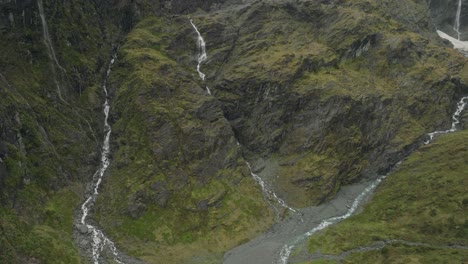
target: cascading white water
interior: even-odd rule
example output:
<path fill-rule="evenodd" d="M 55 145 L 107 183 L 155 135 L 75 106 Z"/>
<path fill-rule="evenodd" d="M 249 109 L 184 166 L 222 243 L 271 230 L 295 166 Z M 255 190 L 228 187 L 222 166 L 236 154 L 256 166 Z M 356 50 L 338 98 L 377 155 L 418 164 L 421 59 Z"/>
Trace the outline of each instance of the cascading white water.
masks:
<path fill-rule="evenodd" d="M 278 204 L 282 207 L 296 214 L 298 213 L 298 211 L 287 205 L 285 201 L 280 198 L 272 191 L 268 188 L 266 184 L 261 177 L 254 173 L 252 170 L 250 163 L 246 161 L 246 165 L 247 165 L 250 171 L 251 175 L 257 184 L 259 184 L 261 188 L 263 193 L 265 194 L 267 199 L 275 201 Z"/>
<path fill-rule="evenodd" d="M 261 187 L 262 191 L 265 195 L 267 199 L 275 201 L 276 203 L 294 213 L 298 214 L 297 210 L 294 209 L 286 204 L 285 201 L 280 198 L 272 191 L 268 189 L 264 181 L 257 174 L 253 173 L 251 166 L 247 161 L 246 164 L 247 165 L 253 178 Z M 190 23 L 195 30 L 198 35 L 197 43 L 199 51 L 198 58 L 197 72 L 198 72 L 200 77 L 204 82 L 206 75 L 200 71 L 200 66 L 207 58 L 206 48 L 206 44 L 201 34 L 191 19 L 190 18 Z M 206 85 L 207 94 L 211 95 L 210 89 Z M 237 145 L 240 146 L 240 142 L 237 142 Z"/>
<path fill-rule="evenodd" d="M 455 132 L 460 122 L 459 117 L 460 119 L 460 115 L 467 105 L 468 103 L 468 96 L 462 98 L 461 99 L 457 104 L 457 108 L 453 115 L 452 116 L 452 121 L 451 128 L 447 130 L 435 131 L 427 134 L 429 139 L 425 141 L 425 144 L 429 144 L 433 139 L 435 136 L 448 133 Z"/>
<path fill-rule="evenodd" d="M 201 79 L 204 81 L 206 76 L 200 69 L 203 62 L 207 60 L 206 45 L 206 44 L 201 34 L 191 19 L 190 18 L 190 22 L 193 28 L 194 28 L 198 35 L 197 44 L 199 50 L 197 67 L 196 69 Z M 211 95 L 211 92 L 208 86 L 206 86 L 206 90 L 209 95 Z"/>
<path fill-rule="evenodd" d="M 386 175 L 380 176 L 375 180 L 362 192 L 354 199 L 353 203 L 343 215 L 329 218 L 324 220 L 320 222 L 320 224 L 297 238 L 289 244 L 284 245 L 279 253 L 279 257 L 278 264 L 287 264 L 290 255 L 293 249 L 297 244 L 306 239 L 315 233 L 326 228 L 331 225 L 335 224 L 349 217 L 354 214 L 359 206 L 376 188 L 390 173 Z M 467 107 L 468 96 L 462 98 L 457 104 L 457 108 L 455 112 L 452 117 L 452 125 L 450 129 L 442 131 L 436 131 L 428 134 L 429 139 L 424 144 L 429 144 L 433 140 L 435 135 L 441 134 L 445 134 L 454 132 L 458 130 L 459 119 L 462 112 Z M 397 166 L 402 162 L 400 162 L 395 166 Z"/>
<path fill-rule="evenodd" d="M 437 30 L 438 35 L 442 38 L 448 40 L 453 44 L 454 48 L 460 51 L 466 56 L 468 56 L 468 41 L 462 41 L 461 38 L 461 31 L 460 33 L 461 22 L 462 0 L 459 0 L 453 28 L 457 35 L 456 38 L 451 36 L 446 33 L 439 30 Z"/>
<path fill-rule="evenodd" d="M 54 75 L 54 81 L 56 85 L 57 93 L 60 100 L 66 104 L 68 104 L 63 98 L 61 92 L 61 88 L 58 81 L 56 76 L 55 67 L 57 67 L 61 72 L 65 72 L 64 68 L 61 66 L 57 58 L 56 53 L 54 48 L 49 34 L 48 25 L 46 19 L 42 0 L 37 1 L 39 13 L 41 20 L 44 44 L 46 45 L 49 57 L 52 63 L 52 68 Z"/>
<path fill-rule="evenodd" d="M 462 0 L 459 0 L 458 2 L 458 6 L 457 10 L 456 17 L 454 25 L 454 29 L 457 34 L 457 39 L 460 40 L 461 40 L 460 27 L 460 20 L 462 4 Z"/>
<path fill-rule="evenodd" d="M 123 263 L 118 257 L 118 253 L 114 243 L 102 233 L 103 232 L 96 227 L 86 222 L 90 208 L 95 201 L 99 193 L 98 190 L 105 172 L 110 164 L 109 156 L 110 152 L 110 142 L 111 127 L 108 122 L 110 107 L 108 99 L 107 80 L 110 74 L 113 63 L 114 64 L 116 57 L 114 56 L 110 61 L 102 87 L 105 95 L 105 101 L 103 107 L 103 111 L 105 115 L 104 124 L 105 137 L 104 138 L 101 155 L 101 161 L 100 166 L 93 176 L 93 188 L 92 192 L 82 205 L 81 208 L 82 214 L 80 222 L 90 230 L 92 231 L 92 256 L 94 264 L 98 264 L 100 255 L 106 246 L 109 248 L 113 255 L 116 262 Z"/>
<path fill-rule="evenodd" d="M 42 0 L 38 0 L 37 2 L 42 25 L 44 41 L 47 47 L 48 51 L 48 53 L 51 59 L 60 70 L 64 71 L 63 67 L 62 67 L 58 61 L 49 33 L 48 26 L 45 16 Z"/>

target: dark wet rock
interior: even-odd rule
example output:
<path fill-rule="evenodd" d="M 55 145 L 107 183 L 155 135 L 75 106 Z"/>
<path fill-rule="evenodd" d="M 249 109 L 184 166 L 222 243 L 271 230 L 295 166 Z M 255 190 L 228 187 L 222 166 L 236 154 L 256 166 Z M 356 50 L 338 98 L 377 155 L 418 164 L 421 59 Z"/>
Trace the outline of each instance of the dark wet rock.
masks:
<path fill-rule="evenodd" d="M 89 229 L 87 226 L 88 225 L 81 224 L 77 224 L 76 227 L 81 234 L 85 234 L 89 233 L 90 230 Z"/>

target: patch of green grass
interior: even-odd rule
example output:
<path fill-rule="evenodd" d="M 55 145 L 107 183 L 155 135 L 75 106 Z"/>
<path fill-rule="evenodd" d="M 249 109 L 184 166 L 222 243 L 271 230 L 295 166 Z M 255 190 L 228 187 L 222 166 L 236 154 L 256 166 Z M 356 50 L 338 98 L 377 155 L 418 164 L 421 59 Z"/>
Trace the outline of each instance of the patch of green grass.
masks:
<path fill-rule="evenodd" d="M 272 212 L 268 209 L 259 189 L 251 178 L 244 163 L 240 157 L 240 150 L 236 145 L 229 124 L 225 121 L 220 107 L 212 98 L 206 95 L 205 88 L 199 85 L 199 78 L 195 70 L 196 64 L 189 68 L 173 55 L 179 52 L 170 47 L 177 32 L 192 30 L 188 19 L 171 24 L 161 18 L 146 18 L 128 35 L 119 52 L 119 58 L 110 80 L 111 86 L 116 87 L 115 95 L 112 99 L 112 112 L 116 120 L 113 126 L 112 162 L 96 204 L 97 220 L 115 241 L 120 249 L 141 258 L 150 263 L 184 263 L 197 256 L 217 257 L 224 251 L 250 238 L 266 229 L 273 221 Z M 184 43 L 184 51 L 197 45 L 194 41 Z M 166 195 L 168 200 L 160 197 Z"/>
<path fill-rule="evenodd" d="M 363 212 L 348 219 L 310 238 L 309 243 L 309 251 L 314 252 L 318 250 L 325 254 L 335 254 L 362 246 L 370 245 L 375 241 L 398 239 L 435 245 L 444 245 L 455 244 L 466 245 L 468 241 L 466 235 L 468 231 L 466 209 L 468 196 L 465 189 L 468 183 L 466 176 L 468 169 L 468 130 L 440 136 L 431 144 L 423 147 L 414 153 L 394 172 L 381 185 L 370 203 L 366 205 Z M 353 254 L 349 259 L 349 263 L 371 263 L 382 261 L 382 258 L 396 258 L 400 253 L 407 256 L 407 263 L 418 261 L 425 263 L 432 261 L 439 263 L 448 263 L 453 253 L 455 259 L 466 257 L 466 251 L 458 250 L 429 249 L 422 247 L 391 246 L 388 250 L 381 252 L 376 252 Z"/>
<path fill-rule="evenodd" d="M 78 205 L 80 201 L 79 196 L 71 189 L 64 189 L 58 192 L 49 194 L 49 201 L 44 205 L 38 203 L 42 193 L 40 189 L 29 186 L 19 195 L 19 201 L 24 207 L 21 215 L 14 211 L 10 209 L 0 208 L 0 236 L 1 234 L 0 244 L 3 250 L 0 256 L 1 263 L 18 263 L 36 260 L 45 263 L 81 263 L 79 252 L 75 247 L 72 240 L 72 219 L 74 210 Z M 33 217 L 24 217 L 23 215 L 33 215 Z"/>

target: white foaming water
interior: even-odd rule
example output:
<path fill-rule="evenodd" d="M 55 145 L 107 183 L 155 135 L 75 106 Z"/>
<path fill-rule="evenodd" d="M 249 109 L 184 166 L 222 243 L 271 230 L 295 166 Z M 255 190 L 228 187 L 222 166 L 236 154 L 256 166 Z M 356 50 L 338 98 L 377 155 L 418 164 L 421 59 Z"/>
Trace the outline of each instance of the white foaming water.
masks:
<path fill-rule="evenodd" d="M 340 216 L 332 217 L 324 220 L 320 222 L 320 224 L 302 235 L 298 237 L 291 243 L 283 246 L 280 252 L 279 259 L 277 263 L 282 264 L 287 264 L 288 260 L 293 249 L 297 244 L 306 239 L 315 233 L 341 221 L 351 216 L 356 211 L 359 206 L 376 188 L 391 172 L 386 175 L 380 176 L 374 181 L 362 192 L 356 197 L 352 204 L 349 208 L 346 213 Z M 468 96 L 462 98 L 457 104 L 457 108 L 455 112 L 452 117 L 452 126 L 449 130 L 441 131 L 436 131 L 428 134 L 429 138 L 424 144 L 429 144 L 433 139 L 435 135 L 440 134 L 445 134 L 457 131 L 457 126 L 460 122 L 459 118 L 461 113 L 465 108 L 467 104 Z M 401 162 L 401 161 L 395 165 L 398 166 Z"/>
<path fill-rule="evenodd" d="M 47 21 L 46 21 L 44 9 L 42 0 L 37 0 L 38 8 L 41 20 L 44 44 L 46 45 L 48 53 L 50 59 L 55 65 L 56 66 L 52 65 L 52 68 L 54 77 L 54 81 L 56 85 L 57 93 L 60 100 L 66 104 L 68 104 L 63 98 L 61 93 L 61 89 L 58 81 L 56 77 L 55 66 L 62 72 L 65 72 L 64 68 L 62 67 L 58 61 L 49 33 Z"/>
<path fill-rule="evenodd" d="M 454 28 L 455 32 L 456 30 L 457 35 L 457 39 L 460 40 L 461 40 L 460 27 L 460 20 L 462 4 L 462 0 L 459 0 L 458 2 L 458 6 L 456 16 Z"/>
<path fill-rule="evenodd" d="M 460 51 L 464 54 L 466 55 L 468 52 L 468 41 L 462 41 L 451 36 L 439 30 L 437 30 L 438 35 L 442 38 L 450 41 L 454 47 L 456 49 Z"/>
<path fill-rule="evenodd" d="M 246 161 L 246 165 L 247 165 L 251 174 L 251 175 L 257 184 L 259 184 L 261 188 L 263 193 L 265 194 L 267 199 L 275 201 L 277 203 L 284 208 L 285 208 L 298 215 L 298 211 L 294 209 L 287 205 L 285 201 L 278 197 L 273 191 L 269 190 L 269 189 L 266 184 L 261 177 L 254 173 L 252 170 L 250 163 Z"/>
<path fill-rule="evenodd" d="M 468 41 L 462 41 L 461 38 L 460 25 L 461 27 L 461 18 L 462 0 L 458 0 L 458 6 L 456 14 L 455 19 L 454 27 L 453 28 L 457 35 L 457 37 L 456 38 L 449 35 L 444 32 L 437 30 L 438 35 L 442 38 L 448 40 L 453 44 L 454 48 L 460 51 L 466 56 L 468 56 Z"/>
<path fill-rule="evenodd" d="M 204 80 L 205 80 L 205 75 L 204 73 L 200 71 L 201 63 L 203 63 L 207 58 L 206 48 L 206 44 L 204 40 L 199 31 L 191 19 L 190 22 L 193 28 L 194 28 L 198 35 L 198 38 L 197 43 L 199 51 L 198 58 L 197 72 L 198 72 L 201 79 Z"/>
<path fill-rule="evenodd" d="M 196 69 L 201 79 L 204 81 L 206 76 L 200 69 L 203 62 L 207 60 L 206 45 L 206 44 L 201 34 L 191 19 L 190 18 L 190 22 L 193 28 L 194 28 L 198 35 L 197 43 L 199 51 L 198 58 L 197 57 L 198 62 L 197 67 Z M 206 90 L 207 94 L 211 95 L 211 92 L 208 86 L 206 86 Z"/>
<path fill-rule="evenodd" d="M 467 106 L 468 100 L 468 96 L 462 98 L 461 99 L 457 104 L 457 108 L 453 115 L 452 116 L 452 121 L 451 128 L 447 130 L 435 131 L 427 134 L 429 138 L 425 142 L 425 144 L 429 144 L 434 138 L 435 136 L 449 133 L 454 132 L 458 129 L 457 127 L 460 123 L 459 119 L 462 112 L 465 108 Z"/>
<path fill-rule="evenodd" d="M 94 264 L 98 264 L 100 255 L 106 246 L 109 248 L 113 255 L 115 262 L 124 263 L 118 259 L 118 253 L 114 243 L 102 233 L 103 232 L 96 227 L 86 222 L 89 210 L 95 201 L 99 193 L 98 190 L 105 172 L 110 164 L 109 156 L 110 152 L 110 142 L 111 127 L 108 122 L 110 107 L 108 99 L 107 80 L 110 74 L 112 65 L 114 64 L 116 58 L 114 55 L 109 64 L 102 87 L 106 97 L 103 107 L 103 111 L 105 115 L 104 126 L 105 135 L 101 155 L 101 161 L 100 166 L 93 176 L 93 181 L 94 181 L 92 194 L 85 200 L 81 207 L 82 215 L 81 220 L 81 224 L 86 225 L 89 230 L 92 230 L 92 256 Z"/>
<path fill-rule="evenodd" d="M 42 0 L 38 0 L 37 2 L 43 30 L 43 33 L 44 41 L 47 47 L 49 56 L 50 56 L 51 60 L 53 60 L 55 64 L 60 70 L 64 71 L 63 67 L 59 64 L 51 39 L 49 34 L 48 25 L 46 21 Z"/>
<path fill-rule="evenodd" d="M 268 189 L 264 181 L 256 174 L 252 170 L 250 164 L 246 162 L 252 176 L 256 182 L 260 185 L 263 192 L 268 199 L 276 201 L 279 205 L 297 214 L 297 210 L 294 209 L 289 206 L 280 198 L 275 193 Z M 192 26 L 198 34 L 198 38 L 197 43 L 199 51 L 198 60 L 197 71 L 201 79 L 205 81 L 205 74 L 200 71 L 200 66 L 207 58 L 206 48 L 206 44 L 204 40 L 199 31 L 191 19 L 190 21 Z M 211 91 L 207 85 L 206 88 L 207 94 L 211 95 Z M 240 144 L 237 140 L 237 145 L 240 146 Z"/>

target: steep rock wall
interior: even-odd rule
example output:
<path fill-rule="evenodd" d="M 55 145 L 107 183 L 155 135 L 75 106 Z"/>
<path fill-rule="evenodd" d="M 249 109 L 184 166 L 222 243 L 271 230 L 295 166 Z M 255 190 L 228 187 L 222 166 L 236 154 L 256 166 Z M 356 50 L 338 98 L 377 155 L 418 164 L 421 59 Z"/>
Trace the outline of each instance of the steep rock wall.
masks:
<path fill-rule="evenodd" d="M 429 11 L 433 20 L 433 22 L 436 28 L 456 38 L 457 34 L 454 29 L 457 10 L 458 8 L 458 0 L 449 0 L 445 1 L 441 0 L 428 0 Z M 460 19 L 460 24 L 461 40 L 468 40 L 468 1 L 462 0 L 462 9 Z"/>

